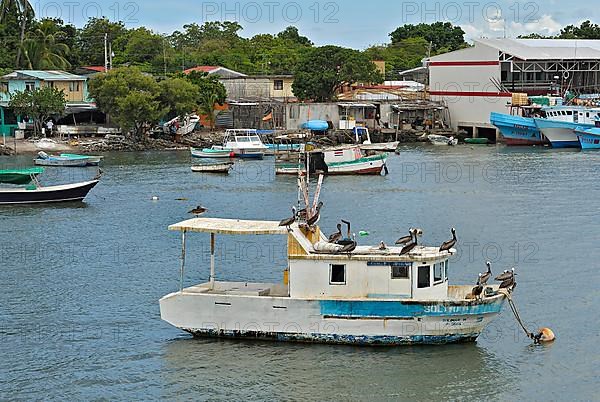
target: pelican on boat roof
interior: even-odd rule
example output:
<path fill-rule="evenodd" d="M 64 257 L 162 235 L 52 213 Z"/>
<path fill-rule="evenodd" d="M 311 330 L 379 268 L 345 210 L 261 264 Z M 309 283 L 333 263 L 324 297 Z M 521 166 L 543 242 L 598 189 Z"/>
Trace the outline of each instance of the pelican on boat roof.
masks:
<path fill-rule="evenodd" d="M 512 288 L 500 289 L 498 285 L 486 285 L 476 297 L 473 285 L 449 285 L 450 264 L 448 260 L 456 250 L 416 245 L 408 253 L 401 255 L 402 247 L 388 247 L 383 242 L 374 246 L 356 245 L 356 236 L 351 234 L 349 221 L 347 237 L 331 243 L 316 224 L 311 226 L 306 223 L 317 212 L 314 204 L 305 217 L 294 208 L 294 217 L 283 222 L 206 218 L 192 219 L 170 226 L 169 230 L 181 232 L 182 254 L 179 291 L 164 296 L 160 301 L 161 318 L 174 326 L 197 336 L 271 339 L 281 341 L 392 345 L 409 344 L 435 344 L 475 341 L 485 327 L 496 317 Z M 226 282 L 217 280 L 215 257 L 216 235 L 279 235 L 287 237 L 288 264 L 282 275 L 281 283 Z M 184 278 L 187 234 L 192 232 L 210 233 L 210 276 L 208 282 L 186 287 L 183 282 Z"/>

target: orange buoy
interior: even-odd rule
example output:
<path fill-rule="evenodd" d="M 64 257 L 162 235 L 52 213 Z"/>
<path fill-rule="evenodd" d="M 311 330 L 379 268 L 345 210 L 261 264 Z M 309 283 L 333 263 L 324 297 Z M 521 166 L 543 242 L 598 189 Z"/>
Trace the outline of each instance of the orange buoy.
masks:
<path fill-rule="evenodd" d="M 551 329 L 549 328 L 541 328 L 535 338 L 538 343 L 544 343 L 553 342 L 555 339 L 555 335 Z"/>

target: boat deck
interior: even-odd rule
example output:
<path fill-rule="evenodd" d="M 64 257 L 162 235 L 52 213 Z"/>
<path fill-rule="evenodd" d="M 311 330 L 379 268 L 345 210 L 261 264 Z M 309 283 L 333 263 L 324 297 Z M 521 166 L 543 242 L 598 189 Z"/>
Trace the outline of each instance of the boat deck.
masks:
<path fill-rule="evenodd" d="M 236 296 L 276 297 L 289 297 L 289 292 L 287 287 L 282 284 L 235 282 L 216 282 L 214 290 L 210 290 L 210 283 L 205 283 L 189 287 L 184 289 L 184 294 L 208 294 L 213 295 Z M 450 285 L 448 288 L 448 297 L 443 300 L 435 300 L 438 301 L 461 301 L 468 300 L 467 296 L 472 290 L 474 286 L 468 285 Z M 494 291 L 498 291 L 498 285 L 489 285 Z M 406 298 L 398 296 L 398 300 L 407 300 Z M 365 296 L 363 299 L 374 299 Z"/>

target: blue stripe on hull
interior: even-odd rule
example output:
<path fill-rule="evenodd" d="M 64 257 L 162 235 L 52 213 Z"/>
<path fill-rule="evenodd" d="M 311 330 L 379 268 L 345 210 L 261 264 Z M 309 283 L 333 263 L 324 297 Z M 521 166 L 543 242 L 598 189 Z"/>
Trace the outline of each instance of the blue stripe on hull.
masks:
<path fill-rule="evenodd" d="M 581 144 L 577 141 L 554 141 L 556 142 L 551 142 L 552 147 L 555 148 L 581 148 Z"/>
<path fill-rule="evenodd" d="M 385 318 L 389 319 L 398 318 L 427 317 L 455 316 L 464 315 L 477 315 L 493 313 L 497 313 L 501 310 L 504 299 L 500 298 L 488 303 L 480 302 L 450 303 L 436 302 L 428 303 L 424 302 L 392 301 L 347 301 L 325 300 L 320 301 L 321 314 L 325 317 L 356 318 Z"/>
<path fill-rule="evenodd" d="M 266 340 L 311 343 L 342 344 L 365 345 L 379 345 L 388 346 L 422 344 L 430 344 L 428 345 L 472 342 L 476 341 L 480 333 L 437 335 L 384 336 L 382 335 L 366 336 L 344 335 L 336 335 L 319 333 L 305 334 L 300 334 L 269 332 L 220 330 L 208 329 L 198 330 L 184 329 L 196 337 L 225 338 Z"/>

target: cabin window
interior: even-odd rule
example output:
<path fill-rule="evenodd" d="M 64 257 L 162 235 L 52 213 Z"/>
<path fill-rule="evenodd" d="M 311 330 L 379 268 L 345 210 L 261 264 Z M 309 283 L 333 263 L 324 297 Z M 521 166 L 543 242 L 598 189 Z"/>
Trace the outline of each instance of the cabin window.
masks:
<path fill-rule="evenodd" d="M 409 267 L 407 266 L 392 266 L 391 269 L 391 279 L 408 279 L 409 277 Z"/>
<path fill-rule="evenodd" d="M 283 80 L 274 80 L 274 90 L 283 90 L 284 86 L 284 84 Z"/>
<path fill-rule="evenodd" d="M 9 91 L 9 86 L 8 82 L 0 82 L 0 93 L 8 93 Z"/>
<path fill-rule="evenodd" d="M 569 110 L 565 113 L 570 116 L 571 114 L 572 116 L 572 111 Z"/>
<path fill-rule="evenodd" d="M 346 285 L 346 266 L 341 264 L 330 264 L 330 285 Z"/>
<path fill-rule="evenodd" d="M 437 284 L 443 282 L 443 268 L 442 264 L 444 263 L 436 263 L 438 264 L 434 264 L 434 283 Z"/>
<path fill-rule="evenodd" d="M 430 266 L 420 266 L 422 267 L 418 267 L 418 273 L 417 286 L 420 290 L 422 288 L 426 288 L 430 287 Z"/>
<path fill-rule="evenodd" d="M 71 81 L 69 84 L 69 91 L 72 92 L 78 92 L 79 90 L 79 82 L 77 81 Z"/>
<path fill-rule="evenodd" d="M 449 262 L 447 261 L 445 261 L 441 264 L 443 264 L 443 276 L 446 282 L 447 280 L 448 282 L 448 266 Z"/>
<path fill-rule="evenodd" d="M 25 82 L 25 91 L 34 91 L 35 89 L 35 82 Z"/>

